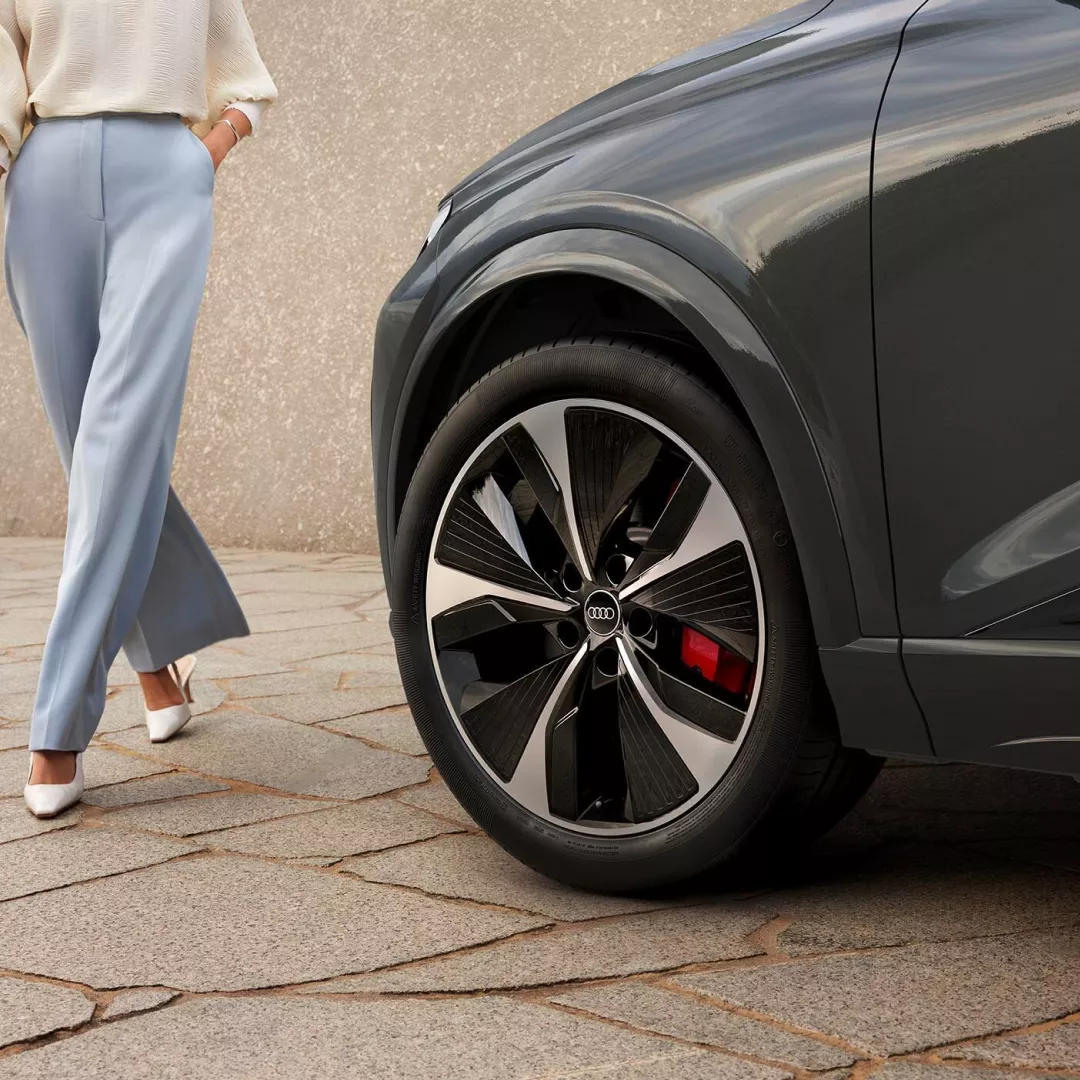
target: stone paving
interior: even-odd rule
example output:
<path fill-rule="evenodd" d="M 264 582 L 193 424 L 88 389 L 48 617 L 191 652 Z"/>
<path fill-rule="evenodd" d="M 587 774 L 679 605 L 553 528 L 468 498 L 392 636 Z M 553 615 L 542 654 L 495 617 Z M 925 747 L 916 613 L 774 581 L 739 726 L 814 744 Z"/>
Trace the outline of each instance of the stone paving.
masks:
<path fill-rule="evenodd" d="M 203 652 L 194 686 L 199 714 L 177 740 L 154 748 L 146 740 L 135 676 L 121 658 L 113 670 L 105 719 L 85 762 L 89 789 L 83 806 L 52 822 L 36 822 L 21 807 L 29 713 L 58 570 L 58 541 L 0 539 L 0 1077 L 471 1078 L 478 1080 L 811 1080 L 973 1080 L 1080 1074 L 1080 786 L 1070 779 L 959 766 L 890 765 L 855 813 L 780 881 L 685 889 L 648 899 L 593 896 L 562 887 L 521 866 L 482 836 L 436 775 L 408 715 L 390 647 L 381 574 L 372 557 L 226 551 L 221 557 L 249 615 L 254 635 Z"/>

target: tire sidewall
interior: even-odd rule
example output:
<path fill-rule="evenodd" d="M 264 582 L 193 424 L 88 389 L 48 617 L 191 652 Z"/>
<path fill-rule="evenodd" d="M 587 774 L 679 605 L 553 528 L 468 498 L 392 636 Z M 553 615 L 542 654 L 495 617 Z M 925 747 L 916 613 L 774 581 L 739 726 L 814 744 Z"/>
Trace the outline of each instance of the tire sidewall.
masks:
<path fill-rule="evenodd" d="M 414 474 L 401 515 L 394 554 L 391 603 L 395 644 L 407 697 L 423 741 L 449 787 L 480 826 L 520 860 L 553 877 L 588 888 L 615 891 L 652 887 L 690 876 L 733 856 L 783 787 L 803 732 L 814 669 L 812 639 L 799 567 L 776 486 L 761 451 L 735 414 L 703 385 L 665 359 L 634 344 L 590 342 L 553 344 L 518 355 L 484 378 L 463 396 L 435 433 Z M 437 522 L 451 487 L 471 453 L 500 426 L 531 407 L 562 398 L 593 398 L 637 409 L 674 431 L 696 451 L 727 491 L 741 518 L 755 558 L 764 602 L 765 668 L 751 727 L 730 768 L 715 788 L 683 816 L 650 832 L 613 838 L 578 833 L 537 817 L 513 800 L 479 763 L 445 704 L 429 644 L 425 599 L 427 565 Z"/>

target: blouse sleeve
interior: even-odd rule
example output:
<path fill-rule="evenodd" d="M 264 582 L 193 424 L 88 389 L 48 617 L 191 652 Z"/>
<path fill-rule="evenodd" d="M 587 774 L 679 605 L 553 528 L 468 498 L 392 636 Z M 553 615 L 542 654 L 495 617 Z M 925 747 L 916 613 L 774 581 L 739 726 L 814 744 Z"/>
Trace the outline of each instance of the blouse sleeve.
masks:
<path fill-rule="evenodd" d="M 227 108 L 232 108 L 244 114 L 250 122 L 253 135 L 258 129 L 264 112 L 266 107 L 266 102 L 261 101 L 257 102 L 251 101 L 237 101 L 230 104 Z"/>
<path fill-rule="evenodd" d="M 241 0 L 211 0 L 208 39 L 207 69 L 208 125 L 217 121 L 225 110 L 249 102 L 262 106 L 257 111 L 256 121 L 263 108 L 278 99 L 277 89 L 260 55 Z"/>
<path fill-rule="evenodd" d="M 25 129 L 28 94 L 23 64 L 25 45 L 16 17 L 14 0 L 0 0 L 0 167 L 6 170 L 21 147 Z"/>

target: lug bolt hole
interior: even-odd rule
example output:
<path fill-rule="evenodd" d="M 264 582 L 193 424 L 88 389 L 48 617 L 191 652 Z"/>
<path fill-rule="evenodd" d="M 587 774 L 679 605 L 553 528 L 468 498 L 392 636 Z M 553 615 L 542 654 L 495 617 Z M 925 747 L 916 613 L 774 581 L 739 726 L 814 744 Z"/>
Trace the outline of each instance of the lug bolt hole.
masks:
<path fill-rule="evenodd" d="M 576 593 L 580 591 L 583 585 L 582 577 L 575 567 L 571 564 L 567 563 L 562 572 L 561 578 L 564 589 L 569 593 Z"/>
<path fill-rule="evenodd" d="M 629 568 L 631 561 L 628 556 L 620 554 L 615 554 L 608 558 L 605 564 L 605 571 L 607 578 L 611 585 L 616 586 L 623 580 Z"/>
<path fill-rule="evenodd" d="M 646 638 L 652 633 L 654 622 L 652 614 L 644 608 L 636 608 L 629 615 L 627 621 L 627 628 L 630 634 L 637 638 Z"/>
<path fill-rule="evenodd" d="M 613 678 L 619 674 L 619 658 L 617 650 L 612 647 L 609 647 L 598 650 L 596 658 L 596 667 L 599 673 L 606 677 Z"/>
<path fill-rule="evenodd" d="M 557 637 L 559 641 L 565 648 L 570 649 L 577 647 L 581 641 L 581 631 L 577 624 L 569 620 L 559 621 L 556 630 Z"/>

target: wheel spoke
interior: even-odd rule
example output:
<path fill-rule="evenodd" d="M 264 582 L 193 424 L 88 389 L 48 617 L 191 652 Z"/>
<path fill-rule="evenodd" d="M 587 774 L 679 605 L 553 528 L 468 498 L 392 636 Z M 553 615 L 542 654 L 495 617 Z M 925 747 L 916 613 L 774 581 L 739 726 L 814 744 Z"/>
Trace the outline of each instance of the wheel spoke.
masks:
<path fill-rule="evenodd" d="M 602 541 L 608 529 L 635 491 L 647 477 L 662 447 L 660 440 L 645 426 L 632 418 L 606 410 L 583 408 L 573 408 L 566 411 L 566 435 L 569 451 L 569 467 L 585 555 L 594 580 Z"/>
<path fill-rule="evenodd" d="M 530 563 L 512 509 L 494 480 L 489 476 L 484 484 L 471 491 L 465 490 L 456 496 L 444 523 L 436 553 L 437 560 L 444 565 L 516 590 L 554 597 L 555 592 Z"/>
<path fill-rule="evenodd" d="M 707 477 L 695 464 L 691 462 L 670 497 L 641 551 L 630 567 L 622 582 L 624 591 L 651 567 L 674 553 L 685 540 L 707 498 L 711 485 Z"/>
<path fill-rule="evenodd" d="M 698 786 L 709 787 L 726 771 L 734 757 L 736 749 L 734 744 L 712 734 L 678 716 L 663 703 L 649 682 L 631 648 L 620 639 L 618 647 L 625 674 L 620 680 L 620 692 L 626 694 L 626 700 L 638 702 L 665 737 L 684 767 L 693 777 Z"/>
<path fill-rule="evenodd" d="M 686 566 L 736 540 L 745 543 L 745 531 L 734 506 L 725 492 L 714 482 L 711 486 L 680 545 L 666 557 L 649 567 L 631 584 L 619 590 L 621 600 L 633 597 L 641 602 L 637 594 Z"/>
<path fill-rule="evenodd" d="M 651 710 L 631 679 L 623 675 L 618 681 L 618 715 L 621 749 L 629 799 L 629 819 L 637 823 L 652 820 L 676 808 L 694 795 L 699 789 L 698 782 L 652 714 Z"/>
<path fill-rule="evenodd" d="M 680 545 L 669 555 L 650 566 L 618 594 L 621 600 L 633 599 L 637 603 L 700 628 L 733 652 L 753 662 L 756 658 L 758 629 L 756 593 L 747 555 L 747 542 L 744 529 L 732 502 L 719 485 L 713 482 Z"/>
<path fill-rule="evenodd" d="M 553 720 L 548 741 L 548 780 L 549 806 L 552 813 L 559 817 L 571 820 L 576 819 L 580 812 L 578 762 L 578 719 L 581 709 L 576 705 L 563 715 Z"/>
<path fill-rule="evenodd" d="M 737 541 L 684 565 L 635 593 L 634 600 L 643 606 L 699 628 L 722 643 L 727 649 L 751 662 L 756 661 L 757 619 L 754 585 L 743 545 Z"/>
<path fill-rule="evenodd" d="M 661 702 L 672 712 L 715 736 L 733 742 L 741 732 L 745 719 L 745 711 L 727 703 L 664 670 L 650 657 L 635 647 L 634 655 L 643 674 Z"/>
<path fill-rule="evenodd" d="M 508 586 L 473 573 L 466 572 L 434 560 L 429 563 L 427 578 L 427 614 L 430 619 L 472 602 L 488 599 L 505 600 L 558 614 L 568 613 L 574 610 L 574 605 L 553 596 L 545 596 Z"/>
<path fill-rule="evenodd" d="M 473 501 L 502 538 L 525 565 L 535 570 L 531 560 L 513 507 L 493 476 L 488 474 L 485 481 L 473 494 Z"/>
<path fill-rule="evenodd" d="M 505 598 L 497 599 L 491 596 L 484 596 L 478 599 L 468 601 L 432 618 L 436 648 L 440 651 L 494 630 L 516 625 L 539 622 L 550 623 L 561 613 L 535 603 L 532 598 L 526 603 Z"/>
<path fill-rule="evenodd" d="M 584 576 L 584 568 L 579 562 L 578 539 L 563 492 L 569 492 L 569 487 L 560 484 L 547 460 L 528 431 L 521 423 L 503 434 L 503 441 L 537 500 L 538 505 L 555 530 L 568 556 L 574 563 L 579 573 Z"/>
<path fill-rule="evenodd" d="M 573 662 L 573 655 L 567 654 L 542 666 L 491 694 L 478 704 L 462 713 L 461 720 L 468 734 L 487 762 L 504 781 L 509 781 L 517 769 L 530 738 L 546 710 L 553 707 L 563 675 Z"/>
<path fill-rule="evenodd" d="M 551 685 L 532 722 L 527 739 L 506 785 L 507 793 L 522 805 L 535 811 L 547 811 L 549 807 L 547 756 L 547 729 L 552 718 L 562 706 L 566 715 L 572 711 L 572 685 L 583 670 L 588 651 L 587 645 L 583 643 L 577 652 L 563 659 L 564 663 L 556 681 Z"/>
<path fill-rule="evenodd" d="M 551 520 L 567 547 L 568 553 L 582 577 L 588 580 L 591 576 L 591 568 L 585 556 L 580 533 L 578 511 L 575 503 L 570 469 L 564 406 L 556 404 L 535 407 L 520 418 L 520 425 L 528 434 L 557 487 L 562 503 L 562 512 L 553 511 L 559 520 Z M 514 446 L 507 444 L 530 484 L 535 480 L 542 490 L 545 483 L 534 461 L 530 460 L 526 451 L 526 464 L 519 460 Z M 544 506 L 542 492 L 534 485 L 533 491 Z M 526 465 L 532 474 L 526 473 Z"/>

